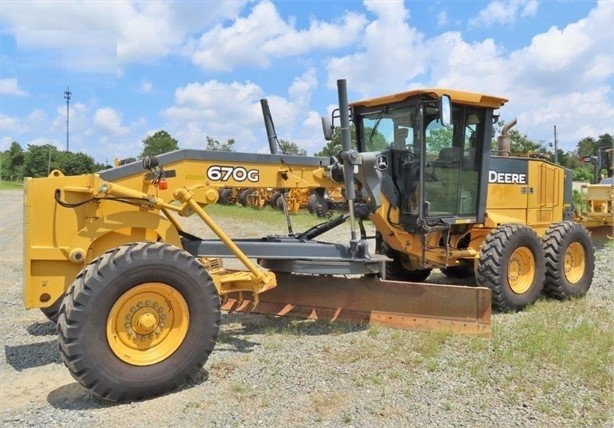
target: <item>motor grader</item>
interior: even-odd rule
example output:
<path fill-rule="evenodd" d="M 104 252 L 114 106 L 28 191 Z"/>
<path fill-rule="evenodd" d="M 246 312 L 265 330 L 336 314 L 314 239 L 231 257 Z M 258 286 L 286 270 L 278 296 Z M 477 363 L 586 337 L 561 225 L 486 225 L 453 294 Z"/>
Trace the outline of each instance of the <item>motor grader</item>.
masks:
<path fill-rule="evenodd" d="M 591 163 L 594 168 L 594 176 L 592 184 L 583 184 L 580 189 L 580 203 L 575 212 L 574 220 L 586 227 L 590 231 L 593 238 L 600 237 L 614 238 L 614 148 L 601 147 L 597 152 L 596 156 L 587 156 L 581 159 L 586 164 Z M 601 178 L 602 170 L 606 170 L 606 177 Z"/>
<path fill-rule="evenodd" d="M 95 394 L 115 402 L 154 397 L 178 387 L 198 372 L 216 345 L 222 309 L 370 323 L 393 327 L 489 334 L 492 308 L 516 311 L 535 301 L 543 291 L 562 300 L 588 292 L 594 268 L 594 251 L 586 229 L 571 221 L 570 172 L 545 160 L 508 157 L 503 143 L 498 157 L 490 154 L 495 111 L 507 101 L 502 98 L 460 91 L 436 89 L 415 90 L 348 104 L 345 80 L 338 83 L 339 105 L 332 122 L 339 118 L 343 147 L 338 157 L 328 158 L 276 154 L 258 154 L 180 150 L 94 174 L 67 176 L 55 170 L 47 178 L 25 179 L 24 300 L 26 308 L 39 308 L 57 324 L 60 353 L 73 378 Z M 321 197 L 328 186 L 343 184 L 349 212 L 296 233 L 288 219 L 288 233 L 273 233 L 254 240 L 230 237 L 205 208 L 217 201 L 221 188 L 313 189 Z M 475 274 L 478 286 L 437 285 L 422 283 L 435 267 L 452 277 Z M 219 239 L 202 239 L 184 228 L 179 219 L 196 214 Z M 317 240 L 323 233 L 349 222 L 350 234 L 345 244 Z M 221 261 L 228 258 L 240 261 L 244 269 L 226 269 Z M 350 117 L 357 131 L 356 149 L 350 142 Z M 371 221 L 376 230 L 375 236 L 367 235 L 364 221 Z M 326 135 L 330 136 L 330 122 L 324 119 Z"/>

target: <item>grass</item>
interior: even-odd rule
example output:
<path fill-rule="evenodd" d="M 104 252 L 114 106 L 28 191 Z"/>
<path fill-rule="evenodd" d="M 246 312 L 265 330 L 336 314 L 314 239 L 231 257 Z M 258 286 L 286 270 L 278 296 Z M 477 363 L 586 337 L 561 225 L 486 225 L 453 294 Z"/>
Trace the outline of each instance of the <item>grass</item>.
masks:
<path fill-rule="evenodd" d="M 409 384 L 438 391 L 439 384 L 447 379 L 461 379 L 462 389 L 444 392 L 443 403 L 456 406 L 490 406 L 481 402 L 480 393 L 470 394 L 466 392 L 493 389 L 503 394 L 506 405 L 533 408 L 549 420 L 568 420 L 591 426 L 603 426 L 612 420 L 614 405 L 614 335 L 610 332 L 614 319 L 611 309 L 607 305 L 600 307 L 586 298 L 562 302 L 543 299 L 523 312 L 510 314 L 494 314 L 492 336 L 457 336 L 447 333 L 412 332 L 378 327 L 369 327 L 360 331 L 350 330 L 337 340 L 346 345 L 326 349 L 326 359 L 333 366 L 342 366 L 348 371 L 346 383 L 353 388 L 369 390 L 379 394 L 389 394 L 391 390 L 403 391 Z M 358 375 L 351 368 L 366 366 L 372 367 L 370 373 Z"/>
<path fill-rule="evenodd" d="M 234 381 L 236 382 L 232 383 L 230 388 L 232 392 L 233 392 L 238 395 L 243 395 L 249 392 L 250 390 L 248 386 L 243 383 Z"/>
<path fill-rule="evenodd" d="M 21 183 L 6 181 L 0 181 L 0 190 L 22 190 L 23 188 L 23 184 Z"/>
<path fill-rule="evenodd" d="M 562 413 L 565 417 L 572 417 L 576 409 L 586 416 L 588 424 L 602 424 L 611 418 L 613 380 L 612 373 L 614 338 L 610 330 L 613 318 L 610 310 L 590 307 L 585 299 L 567 302 L 541 301 L 511 323 L 498 327 L 492 342 L 492 349 L 486 352 L 488 366 L 505 368 L 506 375 L 496 376 L 496 382 L 509 391 L 518 403 L 527 397 L 556 396 L 557 407 L 540 404 L 544 413 L 554 416 Z M 492 370 L 477 370 L 479 376 L 493 381 Z M 573 388 L 560 388 L 561 384 L 573 385 Z"/>
<path fill-rule="evenodd" d="M 266 207 L 259 209 L 234 205 L 226 205 L 214 204 L 207 207 L 207 212 L 214 218 L 229 218 L 246 221 L 270 224 L 272 229 L 277 228 L 276 230 L 283 231 L 287 231 L 287 225 L 285 217 L 282 211 L 274 210 L 270 207 Z M 325 219 L 320 219 L 304 210 L 298 212 L 290 215 L 293 226 L 297 226 L 298 230 L 303 230 L 315 224 L 325 221 Z"/>

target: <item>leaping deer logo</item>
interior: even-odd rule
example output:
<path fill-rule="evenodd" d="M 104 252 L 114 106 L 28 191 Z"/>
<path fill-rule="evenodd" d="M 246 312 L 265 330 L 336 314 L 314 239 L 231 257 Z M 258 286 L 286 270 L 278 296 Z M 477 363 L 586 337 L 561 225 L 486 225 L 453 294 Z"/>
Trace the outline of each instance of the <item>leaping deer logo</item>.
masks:
<path fill-rule="evenodd" d="M 387 156 L 383 155 L 378 155 L 376 159 L 376 165 L 377 169 L 382 170 L 386 170 L 388 167 L 388 161 Z"/>

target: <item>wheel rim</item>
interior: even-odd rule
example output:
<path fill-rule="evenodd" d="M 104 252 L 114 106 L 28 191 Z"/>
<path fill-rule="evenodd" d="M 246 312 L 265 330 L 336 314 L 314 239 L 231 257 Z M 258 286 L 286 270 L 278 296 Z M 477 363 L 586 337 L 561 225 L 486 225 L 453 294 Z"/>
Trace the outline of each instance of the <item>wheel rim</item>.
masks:
<path fill-rule="evenodd" d="M 521 247 L 514 251 L 510 258 L 508 266 L 508 282 L 512 291 L 517 294 L 523 294 L 531 287 L 535 274 L 535 262 L 533 254 L 529 248 Z"/>
<path fill-rule="evenodd" d="M 578 282 L 583 277 L 585 270 L 585 253 L 584 248 L 580 242 L 572 242 L 565 251 L 564 260 L 564 269 L 566 278 L 569 283 L 574 284 Z"/>
<path fill-rule="evenodd" d="M 155 364 L 164 360 L 174 353 L 181 345 L 186 336 L 189 324 L 189 312 L 187 304 L 183 296 L 174 288 L 164 283 L 145 283 L 132 288 L 122 295 L 114 304 L 107 319 L 107 338 L 110 348 L 119 359 L 132 365 L 143 366 Z"/>

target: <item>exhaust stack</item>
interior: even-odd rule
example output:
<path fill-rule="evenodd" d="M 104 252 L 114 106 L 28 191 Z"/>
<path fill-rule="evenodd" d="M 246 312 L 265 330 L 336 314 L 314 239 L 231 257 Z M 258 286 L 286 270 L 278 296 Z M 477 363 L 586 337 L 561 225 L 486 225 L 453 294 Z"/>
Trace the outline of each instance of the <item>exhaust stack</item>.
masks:
<path fill-rule="evenodd" d="M 506 157 L 510 155 L 511 151 L 511 141 L 510 137 L 508 133 L 511 128 L 516 125 L 518 119 L 514 118 L 514 119 L 505 125 L 502 129 L 501 134 L 498 138 L 497 155 Z"/>

